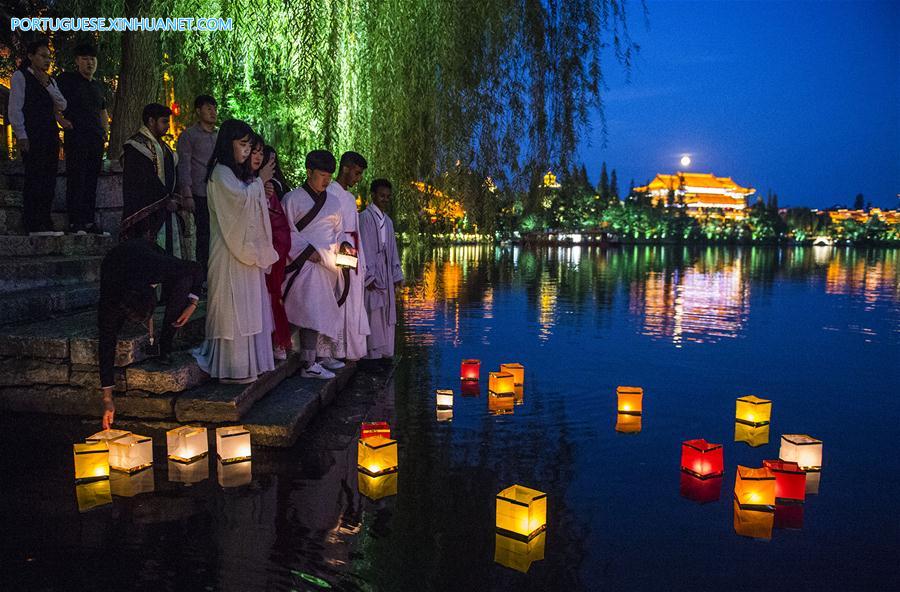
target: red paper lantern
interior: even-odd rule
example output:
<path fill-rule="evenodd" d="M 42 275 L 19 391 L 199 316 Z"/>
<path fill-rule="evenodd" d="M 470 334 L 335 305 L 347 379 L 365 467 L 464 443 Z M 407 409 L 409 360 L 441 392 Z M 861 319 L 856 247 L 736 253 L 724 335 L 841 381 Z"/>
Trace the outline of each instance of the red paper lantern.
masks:
<path fill-rule="evenodd" d="M 695 439 L 682 442 L 681 469 L 702 479 L 722 475 L 724 471 L 723 460 L 723 450 L 722 445 L 709 443 L 704 439 Z"/>
<path fill-rule="evenodd" d="M 780 501 L 802 502 L 805 501 L 806 486 L 806 474 L 795 462 L 776 460 L 765 460 L 764 465 L 775 475 L 776 485 L 776 499 Z"/>
<path fill-rule="evenodd" d="M 462 381 L 478 381 L 480 378 L 480 360 L 474 359 L 467 359 L 462 361 L 460 375 Z"/>
<path fill-rule="evenodd" d="M 719 500 L 723 479 L 721 476 L 704 479 L 699 478 L 687 472 L 680 472 L 680 495 L 685 498 L 700 504 L 712 502 Z"/>
<path fill-rule="evenodd" d="M 364 439 L 372 437 L 379 436 L 386 438 L 391 438 L 391 432 L 389 424 L 386 422 L 380 421 L 382 422 L 364 422 L 361 424 L 360 435 L 360 439 Z"/>
<path fill-rule="evenodd" d="M 786 529 L 797 530 L 802 529 L 804 512 L 804 506 L 799 504 L 776 504 L 774 515 L 774 527 L 778 529 Z"/>

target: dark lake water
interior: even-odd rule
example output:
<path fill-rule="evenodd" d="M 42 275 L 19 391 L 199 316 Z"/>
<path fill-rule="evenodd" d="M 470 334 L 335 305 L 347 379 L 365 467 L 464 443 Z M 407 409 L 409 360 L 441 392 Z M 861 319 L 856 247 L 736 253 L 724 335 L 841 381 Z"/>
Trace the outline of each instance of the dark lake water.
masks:
<path fill-rule="evenodd" d="M 408 280 L 403 299 L 402 358 L 387 389 L 372 394 L 364 374 L 290 451 L 255 451 L 249 478 L 238 473 L 224 476 L 248 484 L 223 489 L 219 469 L 210 461 L 208 478 L 190 486 L 174 482 L 158 447 L 150 491 L 80 513 L 72 480 L 71 443 L 95 431 L 85 423 L 29 417 L 2 418 L 3 521 L 2 558 L 4 588 L 19 590 L 738 590 L 895 590 L 900 588 L 900 551 L 898 423 L 900 419 L 900 250 L 630 247 L 614 250 L 467 246 L 404 255 Z M 825 442 L 818 493 L 757 523 L 756 539 L 737 533 L 732 499 L 737 464 L 754 467 L 778 456 L 781 434 L 809 434 Z M 515 483 L 547 493 L 547 529 L 530 551 L 536 559 L 525 574 L 495 561 L 495 495 Z M 400 446 L 396 493 L 373 502 L 359 494 L 355 429 L 364 419 L 390 421 Z M 696 437 L 724 445 L 725 477 L 693 489 L 681 481 L 680 442 Z M 774 401 L 768 444 L 752 447 L 734 440 L 735 398 L 751 394 Z M 526 370 L 521 404 L 507 405 L 487 395 L 487 372 L 506 362 L 521 362 Z M 616 387 L 620 385 L 642 386 L 644 393 L 640 433 L 617 433 Z M 482 360 L 480 389 L 466 397 L 460 393 L 460 360 L 473 357 Z M 436 412 L 435 388 L 455 389 L 452 421 Z M 692 492 L 711 500 L 702 504 L 687 498 Z M 511 562 L 501 540 L 500 562 Z M 740 514 L 738 531 L 752 518 Z"/>

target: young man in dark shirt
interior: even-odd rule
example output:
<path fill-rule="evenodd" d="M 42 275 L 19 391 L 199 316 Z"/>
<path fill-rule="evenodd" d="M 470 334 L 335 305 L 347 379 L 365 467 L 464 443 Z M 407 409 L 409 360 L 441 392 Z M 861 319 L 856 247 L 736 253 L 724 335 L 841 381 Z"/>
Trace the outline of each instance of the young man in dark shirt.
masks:
<path fill-rule="evenodd" d="M 58 77 L 59 88 L 68 101 L 63 115 L 72 126 L 65 129 L 64 137 L 67 183 L 67 207 L 69 219 L 69 231 L 75 233 L 91 232 L 98 233 L 102 232 L 94 220 L 96 201 L 97 179 L 102 167 L 104 145 L 109 127 L 106 98 L 107 90 L 106 85 L 93 78 L 97 68 L 97 52 L 95 46 L 84 44 L 75 48 L 76 71 L 65 72 Z"/>

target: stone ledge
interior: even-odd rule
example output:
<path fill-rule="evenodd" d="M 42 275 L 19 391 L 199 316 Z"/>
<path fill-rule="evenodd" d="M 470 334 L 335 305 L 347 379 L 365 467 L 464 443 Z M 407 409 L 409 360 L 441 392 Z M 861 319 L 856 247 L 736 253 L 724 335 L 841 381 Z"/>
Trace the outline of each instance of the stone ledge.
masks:
<path fill-rule="evenodd" d="M 116 244 L 115 238 L 89 234 L 87 235 L 34 236 L 0 235 L 0 257 L 32 257 L 54 255 L 64 256 L 85 255 L 103 255 Z"/>
<path fill-rule="evenodd" d="M 127 386 L 129 390 L 139 390 L 159 394 L 171 392 L 177 393 L 191 389 L 200 385 L 209 380 L 209 375 L 200 369 L 192 355 L 188 352 L 179 352 L 172 355 L 172 365 L 162 365 L 155 359 L 151 359 L 137 365 L 129 366 L 125 371 Z"/>
<path fill-rule="evenodd" d="M 69 366 L 65 363 L 56 363 L 46 360 L 37 360 L 26 358 L 5 358 L 0 360 L 0 386 L 54 385 L 67 385 L 69 381 Z"/>

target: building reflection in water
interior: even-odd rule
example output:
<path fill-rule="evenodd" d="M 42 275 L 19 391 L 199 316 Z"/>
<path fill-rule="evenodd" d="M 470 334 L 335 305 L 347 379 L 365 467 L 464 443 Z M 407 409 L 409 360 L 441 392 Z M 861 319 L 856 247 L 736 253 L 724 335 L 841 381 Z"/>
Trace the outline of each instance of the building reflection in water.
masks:
<path fill-rule="evenodd" d="M 556 320 L 557 296 L 559 287 L 555 280 L 550 278 L 549 273 L 545 272 L 541 277 L 539 285 L 538 299 L 539 307 L 539 328 L 538 339 L 542 342 L 546 342 L 552 334 L 552 330 L 555 324 Z"/>
<path fill-rule="evenodd" d="M 770 424 L 759 426 L 752 426 L 736 421 L 734 425 L 734 442 L 743 442 L 752 447 L 757 447 L 763 445 L 768 444 L 770 435 Z"/>
<path fill-rule="evenodd" d="M 544 559 L 547 532 L 542 532 L 529 541 L 525 541 L 495 533 L 495 548 L 494 561 L 499 564 L 523 573 L 527 573 L 533 562 Z"/>

